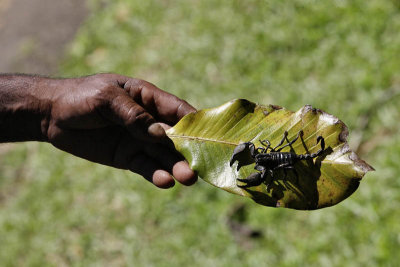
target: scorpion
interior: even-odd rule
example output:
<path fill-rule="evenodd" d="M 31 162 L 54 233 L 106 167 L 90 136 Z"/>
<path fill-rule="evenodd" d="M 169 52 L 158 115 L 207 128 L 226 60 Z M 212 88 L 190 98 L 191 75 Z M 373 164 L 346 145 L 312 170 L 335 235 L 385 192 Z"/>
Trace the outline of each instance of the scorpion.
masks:
<path fill-rule="evenodd" d="M 263 147 L 255 147 L 254 143 L 249 142 L 242 143 L 235 147 L 230 162 L 231 167 L 235 161 L 238 161 L 237 170 L 243 165 L 246 165 L 244 161 L 243 154 L 245 151 L 249 152 L 252 159 L 251 162 L 255 161 L 255 165 L 254 169 L 258 171 L 258 172 L 250 174 L 246 179 L 236 179 L 240 182 L 245 183 L 244 185 L 236 185 L 241 188 L 247 188 L 260 185 L 261 183 L 265 182 L 268 189 L 275 179 L 274 172 L 280 169 L 282 169 L 284 173 L 283 181 L 285 182 L 287 177 L 287 170 L 292 170 L 298 181 L 298 175 L 294 165 L 297 161 L 312 159 L 321 155 L 325 150 L 325 139 L 321 136 L 317 136 L 316 145 L 320 144 L 321 148 L 315 153 L 297 154 L 293 152 L 280 152 L 284 148 L 290 146 L 301 136 L 303 136 L 303 132 L 301 129 L 295 138 L 291 142 L 287 139 L 288 133 L 287 131 L 284 132 L 282 140 L 275 147 L 271 147 L 271 143 L 267 140 L 259 140 Z M 270 174 L 270 178 L 267 182 L 268 172 Z M 289 141 L 287 144 L 283 145 L 285 140 Z"/>

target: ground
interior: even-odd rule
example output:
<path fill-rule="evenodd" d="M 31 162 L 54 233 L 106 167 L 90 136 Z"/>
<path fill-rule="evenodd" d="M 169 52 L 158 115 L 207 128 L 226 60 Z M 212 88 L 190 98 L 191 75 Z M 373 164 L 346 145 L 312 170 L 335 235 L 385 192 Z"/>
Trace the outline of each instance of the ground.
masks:
<path fill-rule="evenodd" d="M 85 20 L 89 13 L 87 5 L 87 1 L 75 0 L 64 0 L 60 1 L 46 0 L 0 0 L 0 73 L 22 73 L 46 75 L 56 75 L 59 71 L 59 66 L 65 55 L 68 45 L 74 38 L 79 28 Z M 0 144 L 0 156 L 16 146 L 10 144 Z"/>
<path fill-rule="evenodd" d="M 65 50 L 69 43 L 74 37 L 77 31 L 82 23 L 88 15 L 88 10 L 86 6 L 86 1 L 80 0 L 0 0 L 0 73 L 12 73 L 16 72 L 25 73 L 32 73 L 46 75 L 57 74 L 60 61 L 64 56 Z"/>

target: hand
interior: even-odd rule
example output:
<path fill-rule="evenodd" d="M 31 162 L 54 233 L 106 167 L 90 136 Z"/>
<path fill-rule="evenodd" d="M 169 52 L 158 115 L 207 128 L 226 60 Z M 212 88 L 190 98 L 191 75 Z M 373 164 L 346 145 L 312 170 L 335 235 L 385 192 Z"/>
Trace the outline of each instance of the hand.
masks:
<path fill-rule="evenodd" d="M 43 128 L 47 129 L 47 140 L 58 148 L 82 158 L 95 162 L 122 169 L 126 169 L 139 174 L 160 188 L 168 188 L 174 186 L 174 179 L 185 185 L 192 185 L 198 178 L 180 154 L 175 150 L 170 139 L 165 135 L 165 130 L 175 124 L 185 115 L 196 110 L 191 105 L 145 81 L 126 77 L 114 74 L 99 74 L 93 76 L 71 79 L 63 79 L 59 80 L 47 79 L 39 83 L 41 88 L 52 87 L 51 102 L 51 110 Z"/>

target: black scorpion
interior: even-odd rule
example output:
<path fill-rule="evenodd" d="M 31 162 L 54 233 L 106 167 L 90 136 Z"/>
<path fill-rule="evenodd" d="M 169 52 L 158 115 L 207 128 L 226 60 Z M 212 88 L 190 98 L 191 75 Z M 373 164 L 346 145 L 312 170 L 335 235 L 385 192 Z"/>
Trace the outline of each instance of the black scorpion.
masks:
<path fill-rule="evenodd" d="M 254 169 L 260 172 L 253 173 L 244 179 L 236 179 L 240 182 L 246 183 L 243 185 L 236 185 L 241 188 L 246 188 L 259 185 L 265 181 L 268 189 L 275 179 L 274 172 L 282 168 L 284 175 L 283 180 L 286 181 L 287 174 L 287 170 L 292 170 L 298 180 L 298 175 L 294 165 L 297 162 L 301 160 L 313 159 L 321 155 L 325 149 L 325 142 L 323 136 L 318 136 L 316 144 L 320 143 L 321 147 L 322 148 L 315 153 L 299 154 L 292 152 L 279 152 L 284 148 L 293 144 L 299 137 L 303 135 L 302 129 L 297 135 L 297 137 L 290 142 L 287 138 L 288 132 L 285 131 L 282 139 L 278 145 L 272 148 L 270 142 L 267 140 L 260 140 L 260 143 L 265 147 L 260 147 L 256 148 L 252 142 L 247 142 L 239 144 L 235 149 L 230 160 L 230 167 L 237 159 L 238 163 L 238 169 L 244 164 L 240 162 L 243 158 L 243 154 L 245 151 L 250 152 L 251 157 L 256 162 Z M 285 145 L 281 146 L 285 140 L 289 142 Z M 267 182 L 268 172 L 270 176 Z"/>

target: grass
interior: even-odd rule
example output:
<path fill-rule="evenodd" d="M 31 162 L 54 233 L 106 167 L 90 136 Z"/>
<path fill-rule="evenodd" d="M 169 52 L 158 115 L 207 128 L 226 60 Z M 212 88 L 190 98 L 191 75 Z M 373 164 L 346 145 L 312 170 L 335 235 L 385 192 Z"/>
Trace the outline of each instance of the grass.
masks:
<path fill-rule="evenodd" d="M 400 246 L 400 164 L 399 110 L 400 70 L 400 6 L 397 1 L 243 1 L 182 1 L 95 0 L 91 2 L 93 13 L 78 35 L 62 68 L 61 76 L 78 76 L 99 72 L 115 72 L 145 79 L 201 108 L 216 106 L 235 98 L 244 98 L 264 104 L 273 103 L 296 111 L 307 103 L 340 117 L 350 127 L 350 143 L 377 171 L 367 175 L 353 196 L 336 206 L 312 212 L 267 208 L 217 189 L 201 181 L 189 188 L 177 185 L 174 189 L 166 191 L 156 189 L 137 175 L 90 163 L 58 151 L 46 144 L 19 144 L 0 156 L 0 263 L 4 266 L 18 265 L 39 266 L 47 265 L 162 266 L 294 266 L 396 266 L 400 260 L 398 250 Z M 242 225 L 261 231 L 261 238 L 251 238 L 245 234 L 238 234 L 229 227 L 231 216 L 243 204 Z"/>

